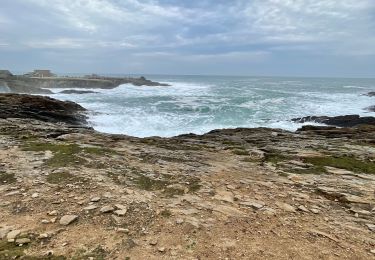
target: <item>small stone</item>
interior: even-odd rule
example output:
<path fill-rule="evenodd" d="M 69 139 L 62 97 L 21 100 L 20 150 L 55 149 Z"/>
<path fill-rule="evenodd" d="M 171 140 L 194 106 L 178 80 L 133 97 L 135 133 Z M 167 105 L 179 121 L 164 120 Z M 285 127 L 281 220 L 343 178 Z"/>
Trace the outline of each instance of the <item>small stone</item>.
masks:
<path fill-rule="evenodd" d="M 119 204 L 117 204 L 116 203 L 115 208 L 121 210 L 127 209 L 127 206 Z"/>
<path fill-rule="evenodd" d="M 117 232 L 122 233 L 129 233 L 129 229 L 123 228 L 119 228 L 118 227 Z"/>
<path fill-rule="evenodd" d="M 305 212 L 310 212 L 305 206 L 301 205 L 298 207 L 298 210 Z"/>
<path fill-rule="evenodd" d="M 258 210 L 264 207 L 265 205 L 265 203 L 261 201 L 249 200 L 247 201 L 241 202 L 240 205 L 241 205 L 253 208 L 253 209 Z"/>
<path fill-rule="evenodd" d="M 165 247 L 162 247 L 158 248 L 158 251 L 162 253 L 165 252 L 166 248 L 165 250 Z"/>
<path fill-rule="evenodd" d="M 89 211 L 94 210 L 98 208 L 96 205 L 89 205 L 89 206 L 82 208 L 86 211 Z"/>
<path fill-rule="evenodd" d="M 10 231 L 7 235 L 8 242 L 10 240 L 12 240 L 14 241 L 15 238 L 21 234 L 21 230 L 12 230 L 14 231 Z"/>
<path fill-rule="evenodd" d="M 57 221 L 57 217 L 53 217 L 55 218 L 51 218 L 50 221 L 51 223 L 55 223 Z"/>
<path fill-rule="evenodd" d="M 1 228 L 0 229 L 0 239 L 5 239 L 3 238 L 7 237 L 7 235 L 13 228 L 9 226 L 5 226 Z"/>
<path fill-rule="evenodd" d="M 127 212 L 127 210 L 125 209 L 121 210 L 118 210 L 114 211 L 114 215 L 115 214 L 118 216 L 125 216 Z"/>
<path fill-rule="evenodd" d="M 40 222 L 43 224 L 48 224 L 51 222 L 48 220 L 44 219 Z"/>
<path fill-rule="evenodd" d="M 317 209 L 311 208 L 313 209 L 310 209 L 311 212 L 315 214 L 318 214 L 320 211 Z"/>
<path fill-rule="evenodd" d="M 281 202 L 277 202 L 275 203 L 280 209 L 284 209 L 282 210 L 289 212 L 294 212 L 292 213 L 296 212 L 296 209 L 292 206 L 286 203 Z"/>
<path fill-rule="evenodd" d="M 375 224 L 366 224 L 366 225 L 368 228 L 370 230 L 374 232 L 375 232 Z"/>
<path fill-rule="evenodd" d="M 39 196 L 39 194 L 37 193 L 33 193 L 31 197 L 34 198 L 38 198 Z"/>
<path fill-rule="evenodd" d="M 100 212 L 103 213 L 109 213 L 113 211 L 115 209 L 113 207 L 108 205 L 109 206 L 105 206 L 100 209 Z"/>
<path fill-rule="evenodd" d="M 43 233 L 39 235 L 38 238 L 41 239 L 45 239 L 49 237 L 50 236 L 46 233 Z"/>
<path fill-rule="evenodd" d="M 62 225 L 66 226 L 70 224 L 79 218 L 78 217 L 77 215 L 66 215 L 61 218 L 59 223 Z"/>
<path fill-rule="evenodd" d="M 100 201 L 101 198 L 99 197 L 93 197 L 89 200 L 92 202 L 96 202 Z"/>
<path fill-rule="evenodd" d="M 156 240 L 152 240 L 148 243 L 153 246 L 157 245 L 158 241 Z"/>
<path fill-rule="evenodd" d="M 375 254 L 375 249 L 370 250 L 371 253 L 374 254 Z"/>
<path fill-rule="evenodd" d="M 47 214 L 47 215 L 52 216 L 57 216 L 58 215 L 58 211 L 56 210 L 54 210 L 48 213 Z"/>
<path fill-rule="evenodd" d="M 21 245 L 32 243 L 30 242 L 32 241 L 28 238 L 20 238 L 15 240 L 16 245 L 22 246 Z"/>
<path fill-rule="evenodd" d="M 177 218 L 176 220 L 176 224 L 181 224 L 185 221 L 181 218 Z"/>

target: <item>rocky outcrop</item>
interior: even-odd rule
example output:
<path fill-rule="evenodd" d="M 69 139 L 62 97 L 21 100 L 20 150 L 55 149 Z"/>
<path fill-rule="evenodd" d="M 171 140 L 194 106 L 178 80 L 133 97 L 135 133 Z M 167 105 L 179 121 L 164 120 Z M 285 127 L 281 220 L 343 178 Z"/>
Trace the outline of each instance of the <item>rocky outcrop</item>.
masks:
<path fill-rule="evenodd" d="M 70 90 L 64 90 L 58 93 L 63 94 L 87 94 L 100 93 L 98 92 L 93 91 L 77 90 L 72 89 Z"/>
<path fill-rule="evenodd" d="M 0 94 L 0 118 L 6 119 L 7 118 L 20 118 L 35 119 L 43 121 L 56 123 L 58 122 L 62 122 L 73 125 L 84 125 L 86 121 L 86 116 L 82 113 L 86 110 L 76 103 L 67 101 L 61 101 L 47 97 L 16 94 Z"/>
<path fill-rule="evenodd" d="M 335 257 L 339 259 L 373 259 L 375 243 L 375 199 L 374 195 L 375 173 L 374 126 L 366 125 L 348 128 L 305 126 L 297 132 L 263 128 L 248 129 L 244 128 L 215 130 L 203 135 L 188 134 L 170 138 L 138 138 L 121 135 L 103 134 L 90 129 L 68 125 L 64 117 L 53 117 L 54 123 L 38 115 L 52 112 L 75 115 L 83 110 L 80 106 L 47 98 L 22 95 L 2 94 L 0 101 L 0 150 L 0 259 L 189 259 L 193 258 L 216 259 L 310 259 Z"/>
<path fill-rule="evenodd" d="M 79 77 L 55 77 L 51 76 L 45 77 L 35 77 L 35 74 L 15 75 L 12 74 L 8 71 L 0 71 L 0 79 L 6 82 L 11 92 L 16 93 L 39 94 L 53 94 L 48 88 L 90 88 L 111 89 L 117 87 L 122 84 L 131 84 L 137 86 L 169 86 L 166 84 L 152 81 L 142 77 L 137 78 L 129 77 L 113 77 L 95 76 Z"/>
<path fill-rule="evenodd" d="M 368 95 L 366 96 L 375 97 L 375 91 L 373 91 L 366 94 Z"/>
<path fill-rule="evenodd" d="M 371 106 L 370 106 L 364 109 L 370 112 L 375 112 L 375 105 Z"/>
<path fill-rule="evenodd" d="M 341 127 L 352 127 L 364 124 L 367 125 L 375 125 L 375 117 L 362 117 L 358 115 L 345 115 L 343 116 L 336 116 L 332 117 L 326 116 L 309 116 L 300 118 L 296 118 L 292 119 L 292 121 L 301 123 L 310 122 L 314 122 L 329 125 Z"/>

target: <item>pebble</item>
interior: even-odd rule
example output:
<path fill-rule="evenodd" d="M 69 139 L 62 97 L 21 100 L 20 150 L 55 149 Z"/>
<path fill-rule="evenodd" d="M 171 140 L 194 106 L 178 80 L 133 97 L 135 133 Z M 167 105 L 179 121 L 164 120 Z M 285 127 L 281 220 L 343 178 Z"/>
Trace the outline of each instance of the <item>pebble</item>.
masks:
<path fill-rule="evenodd" d="M 310 209 L 311 212 L 315 214 L 318 214 L 320 211 L 317 209 L 311 208 L 313 209 Z"/>
<path fill-rule="evenodd" d="M 21 234 L 21 230 L 12 230 L 14 231 L 10 231 L 7 235 L 8 242 L 10 240 L 14 240 L 15 238 Z"/>
<path fill-rule="evenodd" d="M 78 217 L 77 215 L 64 215 L 60 220 L 59 224 L 60 223 L 62 225 L 66 226 L 70 224 L 79 218 Z"/>
<path fill-rule="evenodd" d="M 56 210 L 54 210 L 48 213 L 47 214 L 47 215 L 52 216 L 57 216 L 58 215 L 58 211 Z"/>
<path fill-rule="evenodd" d="M 185 221 L 181 218 L 177 218 L 179 219 L 176 219 L 176 224 L 181 224 Z"/>
<path fill-rule="evenodd" d="M 108 213 L 113 211 L 115 209 L 113 207 L 108 205 L 109 206 L 105 206 L 100 209 L 100 212 L 103 213 Z"/>
<path fill-rule="evenodd" d="M 94 210 L 98 208 L 96 205 L 89 205 L 89 206 L 82 208 L 86 211 Z"/>
<path fill-rule="evenodd" d="M 34 198 L 38 198 L 39 196 L 39 194 L 37 193 L 33 193 L 31 197 Z"/>
<path fill-rule="evenodd" d="M 20 239 L 16 239 L 15 243 L 20 246 L 24 244 L 28 244 L 32 242 L 31 241 L 29 238 L 18 238 Z"/>
<path fill-rule="evenodd" d="M 292 213 L 296 212 L 296 209 L 292 206 L 286 203 L 281 202 L 277 202 L 275 203 L 280 209 L 284 209 L 282 210 L 289 212 L 294 212 Z"/>
<path fill-rule="evenodd" d="M 99 197 L 93 197 L 89 200 L 92 202 L 96 202 L 100 201 L 101 198 Z"/>
<path fill-rule="evenodd" d="M 48 220 L 44 219 L 40 222 L 43 224 L 48 224 L 51 222 Z"/>
<path fill-rule="evenodd" d="M 368 228 L 370 230 L 374 232 L 375 232 L 375 225 L 373 224 L 366 224 L 366 225 Z"/>
<path fill-rule="evenodd" d="M 129 233 L 129 229 L 123 228 L 119 228 L 118 227 L 117 232 L 124 233 Z"/>
<path fill-rule="evenodd" d="M 114 215 L 115 214 L 118 216 L 126 216 L 124 215 L 128 212 L 127 211 L 126 209 L 121 209 L 123 210 L 118 210 L 114 211 Z"/>
<path fill-rule="evenodd" d="M 298 210 L 305 212 L 310 212 L 305 206 L 301 205 L 298 207 Z"/>
<path fill-rule="evenodd" d="M 165 250 L 165 247 L 162 247 L 158 248 L 158 251 L 162 253 L 165 252 L 166 248 Z"/>
<path fill-rule="evenodd" d="M 148 243 L 153 246 L 157 245 L 158 241 L 157 243 L 157 240 L 152 240 Z"/>

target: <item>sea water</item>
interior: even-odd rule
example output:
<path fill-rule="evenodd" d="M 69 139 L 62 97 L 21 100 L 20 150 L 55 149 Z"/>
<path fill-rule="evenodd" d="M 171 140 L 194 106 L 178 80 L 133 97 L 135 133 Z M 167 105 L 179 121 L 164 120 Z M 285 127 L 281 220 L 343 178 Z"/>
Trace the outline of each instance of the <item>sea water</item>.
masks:
<path fill-rule="evenodd" d="M 375 91 L 375 79 L 299 78 L 253 77 L 195 76 L 146 76 L 152 80 L 170 84 L 170 87 L 159 87 L 137 86 L 126 84 L 110 90 L 94 89 L 100 93 L 83 94 L 53 94 L 54 98 L 74 101 L 89 109 L 89 123 L 97 130 L 102 132 L 131 135 L 139 137 L 158 136 L 167 137 L 189 133 L 202 134 L 214 129 L 244 127 L 264 127 L 279 128 L 293 131 L 299 128 L 302 124 L 291 122 L 292 118 L 314 115 L 322 115 L 333 116 L 351 114 L 358 114 L 364 116 L 375 116 L 374 114 L 363 109 L 375 104 L 375 98 L 363 95 L 371 91 Z M 57 93 L 63 89 L 50 89 Z"/>

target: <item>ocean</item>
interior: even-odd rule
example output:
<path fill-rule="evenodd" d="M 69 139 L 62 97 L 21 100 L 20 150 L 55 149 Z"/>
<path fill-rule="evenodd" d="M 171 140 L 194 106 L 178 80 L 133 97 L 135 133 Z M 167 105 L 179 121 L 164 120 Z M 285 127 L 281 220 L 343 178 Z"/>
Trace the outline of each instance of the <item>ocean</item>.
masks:
<path fill-rule="evenodd" d="M 202 134 L 214 129 L 244 127 L 264 127 L 279 128 L 293 131 L 299 128 L 302 124 L 291 122 L 292 118 L 314 115 L 322 115 L 333 116 L 351 114 L 359 114 L 363 116 L 374 116 L 375 113 L 369 112 L 363 109 L 375 104 L 375 98 L 363 95 L 371 91 L 375 91 L 375 79 L 300 78 L 262 77 L 197 76 L 160 76 L 153 75 L 145 77 L 155 81 L 171 84 L 171 87 L 154 87 L 123 85 L 111 90 L 94 89 L 100 93 L 88 94 L 55 94 L 50 96 L 58 99 L 75 101 L 89 110 L 89 123 L 98 131 L 109 133 L 123 134 L 140 137 L 156 136 L 169 137 L 189 133 Z M 50 89 L 56 93 L 64 89 Z"/>

